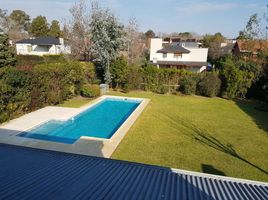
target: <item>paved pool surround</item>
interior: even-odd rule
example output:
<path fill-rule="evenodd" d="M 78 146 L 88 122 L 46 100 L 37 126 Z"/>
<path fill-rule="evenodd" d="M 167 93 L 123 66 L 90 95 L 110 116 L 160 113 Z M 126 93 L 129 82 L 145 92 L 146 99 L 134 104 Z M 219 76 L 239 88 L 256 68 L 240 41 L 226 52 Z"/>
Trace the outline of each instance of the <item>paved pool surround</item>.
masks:
<path fill-rule="evenodd" d="M 126 134 L 127 132 L 148 104 L 150 101 L 149 99 L 135 98 L 105 95 L 98 98 L 79 108 L 70 108 L 51 106 L 46 107 L 22 116 L 16 119 L 10 121 L 0 126 L 0 143 L 10 144 L 29 147 L 42 149 L 53 150 L 63 152 L 80 154 L 84 155 L 88 155 L 109 158 Z M 142 102 L 140 104 L 118 129 L 110 139 L 106 139 L 91 137 L 82 136 L 82 137 L 72 144 L 67 144 L 29 138 L 19 137 L 18 134 L 33 128 L 51 120 L 60 120 L 65 121 L 79 114 L 100 102 L 106 98 L 129 99 L 138 100 Z"/>

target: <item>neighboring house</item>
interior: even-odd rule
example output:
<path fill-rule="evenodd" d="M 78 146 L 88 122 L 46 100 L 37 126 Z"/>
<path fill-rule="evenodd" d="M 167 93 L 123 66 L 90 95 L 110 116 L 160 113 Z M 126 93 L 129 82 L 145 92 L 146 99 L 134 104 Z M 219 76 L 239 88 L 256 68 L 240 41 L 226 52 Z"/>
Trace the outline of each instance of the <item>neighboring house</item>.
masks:
<path fill-rule="evenodd" d="M 197 72 L 201 72 L 206 70 L 207 64 L 208 48 L 200 48 L 201 44 L 197 42 L 174 42 L 174 40 L 164 40 L 161 38 L 152 38 L 151 41 L 150 57 L 150 61 L 158 67 L 167 68 L 185 69 L 190 71 Z"/>
<path fill-rule="evenodd" d="M 268 51 L 268 40 L 238 40 L 235 44 L 233 50 L 233 54 L 237 56 L 239 56 L 245 59 L 256 59 L 258 55 L 261 51 Z"/>
<path fill-rule="evenodd" d="M 58 38 L 50 37 L 46 36 L 48 37 L 40 37 L 32 39 L 24 39 L 16 42 L 16 50 L 18 55 L 37 55 L 41 56 L 46 55 L 53 55 L 66 54 L 70 54 L 71 50 L 70 46 L 64 44 L 64 40 L 62 38 Z"/>

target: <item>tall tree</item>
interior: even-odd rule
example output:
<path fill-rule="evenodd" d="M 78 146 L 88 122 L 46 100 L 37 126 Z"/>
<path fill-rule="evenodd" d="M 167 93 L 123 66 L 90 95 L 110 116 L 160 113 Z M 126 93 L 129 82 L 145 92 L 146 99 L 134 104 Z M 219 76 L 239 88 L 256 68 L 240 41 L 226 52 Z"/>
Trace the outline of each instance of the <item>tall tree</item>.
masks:
<path fill-rule="evenodd" d="M 70 12 L 72 17 L 70 21 L 65 22 L 63 30 L 63 35 L 67 42 L 71 45 L 72 51 L 72 55 L 77 59 L 85 60 L 89 60 L 90 56 L 90 35 L 89 31 L 90 27 L 90 15 L 89 10 L 86 5 L 84 0 L 80 0 L 80 1 L 71 7 Z"/>
<path fill-rule="evenodd" d="M 2 10 L 0 7 L 0 28 L 3 32 L 8 33 L 9 27 L 10 26 L 9 19 L 7 14 L 7 10 Z"/>
<path fill-rule="evenodd" d="M 132 64 L 138 62 L 141 58 L 142 53 L 143 55 L 144 49 L 144 38 L 143 40 L 142 35 L 139 31 L 139 26 L 137 21 L 135 18 L 131 18 L 130 17 L 129 22 L 125 30 L 126 32 L 126 38 L 128 54 L 128 63 Z"/>
<path fill-rule="evenodd" d="M 97 4 L 92 4 L 92 13 L 90 26 L 91 44 L 91 50 L 94 56 L 99 63 L 104 73 L 104 79 L 106 83 L 111 83 L 110 65 L 111 61 L 117 57 L 120 49 L 121 49 L 124 41 L 123 37 L 124 35 L 123 26 L 117 19 L 109 10 L 100 8 Z"/>
<path fill-rule="evenodd" d="M 153 30 L 149 29 L 151 30 L 149 30 L 146 32 L 145 33 L 146 38 L 154 38 L 156 36 Z"/>
<path fill-rule="evenodd" d="M 35 37 L 46 36 L 48 35 L 49 28 L 48 27 L 48 23 L 46 17 L 42 16 L 37 16 L 37 17 L 33 19 L 31 25 L 30 23 L 29 31 L 30 35 Z"/>
<path fill-rule="evenodd" d="M 61 32 L 59 21 L 55 20 L 54 19 L 51 23 L 51 24 L 48 34 L 50 36 L 58 38 L 62 36 L 62 30 Z"/>
<path fill-rule="evenodd" d="M 262 37 L 262 34 L 260 26 L 260 19 L 259 19 L 257 14 L 253 14 L 249 19 L 244 30 L 244 36 L 245 34 L 246 38 L 251 39 L 258 39 Z"/>
<path fill-rule="evenodd" d="M 30 23 L 30 16 L 23 11 L 21 10 L 13 10 L 11 14 L 10 13 L 9 18 L 13 21 L 16 26 L 19 26 L 19 29 L 23 31 L 27 31 L 29 27 Z"/>
<path fill-rule="evenodd" d="M 213 35 L 210 35 L 208 34 L 203 37 L 203 46 L 209 48 L 208 55 L 209 61 L 213 62 L 224 55 L 226 52 L 222 50 L 221 45 L 222 42 L 224 42 L 225 38 L 221 33 L 217 33 Z"/>
<path fill-rule="evenodd" d="M 16 62 L 15 54 L 13 49 L 10 47 L 9 43 L 9 39 L 7 35 L 5 34 L 1 34 L 0 32 L 0 69 L 1 67 L 10 66 L 14 66 Z"/>

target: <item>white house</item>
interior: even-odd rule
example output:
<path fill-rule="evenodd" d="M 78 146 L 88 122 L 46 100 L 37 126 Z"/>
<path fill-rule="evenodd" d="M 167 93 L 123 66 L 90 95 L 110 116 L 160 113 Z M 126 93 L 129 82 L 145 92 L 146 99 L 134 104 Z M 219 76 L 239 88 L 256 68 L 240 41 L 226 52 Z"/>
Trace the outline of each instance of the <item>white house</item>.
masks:
<path fill-rule="evenodd" d="M 158 67 L 172 68 L 181 69 L 185 69 L 191 71 L 197 72 L 201 72 L 205 70 L 207 66 L 208 48 L 201 48 L 200 43 L 194 42 L 175 42 L 165 41 L 161 38 L 152 38 L 151 40 L 150 57 L 150 61 Z"/>
<path fill-rule="evenodd" d="M 24 39 L 17 42 L 16 43 L 16 50 L 18 55 L 37 55 L 41 56 L 46 55 L 71 54 L 71 50 L 70 46 L 64 44 L 64 40 L 61 38 L 57 38 L 46 36 L 48 37 L 40 37 L 32 39 Z"/>

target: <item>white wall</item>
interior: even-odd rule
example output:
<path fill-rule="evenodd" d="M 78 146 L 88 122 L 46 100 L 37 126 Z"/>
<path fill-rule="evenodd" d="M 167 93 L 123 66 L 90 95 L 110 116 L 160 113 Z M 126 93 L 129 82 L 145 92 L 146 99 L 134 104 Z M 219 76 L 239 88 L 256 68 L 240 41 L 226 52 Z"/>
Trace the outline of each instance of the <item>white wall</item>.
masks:
<path fill-rule="evenodd" d="M 153 63 L 157 63 L 157 61 L 186 61 L 193 62 L 207 62 L 208 50 L 208 48 L 191 48 L 183 47 L 191 52 L 187 54 L 182 54 L 182 57 L 180 58 L 174 58 L 174 54 L 172 53 L 168 53 L 166 58 L 164 58 L 162 53 L 157 53 L 157 51 L 163 48 L 162 43 L 162 39 L 160 38 L 152 38 L 151 40 L 150 59 Z"/>
<path fill-rule="evenodd" d="M 16 43 L 16 50 L 18 55 L 40 55 L 38 56 L 47 55 L 51 55 L 66 54 L 70 54 L 71 52 L 71 47 L 63 44 L 59 45 L 52 45 L 48 47 L 49 46 L 43 46 L 27 44 L 22 44 L 18 43 L 17 45 Z M 32 51 L 28 51 L 28 47 L 31 47 L 32 49 Z"/>

